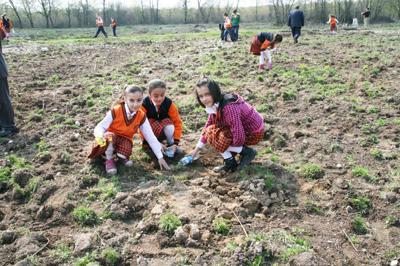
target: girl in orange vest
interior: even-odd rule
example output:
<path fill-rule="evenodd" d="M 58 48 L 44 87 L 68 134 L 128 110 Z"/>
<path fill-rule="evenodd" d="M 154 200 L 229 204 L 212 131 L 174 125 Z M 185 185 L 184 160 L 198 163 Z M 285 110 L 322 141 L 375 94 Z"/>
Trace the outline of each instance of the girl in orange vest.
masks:
<path fill-rule="evenodd" d="M 111 18 L 111 25 L 110 25 L 112 29 L 113 33 L 113 36 L 116 37 L 117 37 L 116 32 L 117 23 L 115 19 L 113 18 Z"/>
<path fill-rule="evenodd" d="M 101 122 L 94 128 L 94 135 L 96 139 L 96 143 L 88 157 L 92 159 L 104 154 L 106 158 L 105 167 L 107 174 L 115 175 L 117 171 L 114 159 L 115 154 L 117 159 L 121 160 L 124 165 L 130 167 L 134 163 L 129 159 L 132 152 L 132 139 L 134 135 L 139 129 L 150 146 L 157 158 L 161 169 L 170 169 L 163 157 L 162 146 L 155 136 L 152 130 L 146 115 L 141 108 L 143 100 L 143 92 L 141 88 L 134 86 L 128 86 L 124 89 L 124 93 L 119 102 L 109 111 Z"/>
<path fill-rule="evenodd" d="M 179 114 L 178 109 L 174 102 L 170 98 L 166 97 L 166 84 L 163 80 L 155 79 L 149 82 L 148 88 L 149 96 L 144 99 L 142 109 L 146 114 L 155 135 L 159 141 L 166 140 L 168 154 L 166 153 L 168 157 L 173 157 L 179 144 L 182 134 L 183 128 L 182 121 Z"/>
<path fill-rule="evenodd" d="M 263 32 L 261 32 L 261 33 L 253 37 L 250 49 L 250 52 L 254 54 L 255 55 L 260 55 L 259 67 L 259 71 L 264 71 L 265 67 L 264 61 L 266 56 L 268 60 L 268 68 L 272 70 L 272 51 L 274 51 L 277 45 L 282 42 L 283 37 L 279 34 L 274 35 L 273 33 Z"/>
<path fill-rule="evenodd" d="M 330 24 L 330 30 L 331 34 L 335 34 L 337 30 L 337 27 L 338 21 L 335 16 L 336 15 L 330 15 L 330 17 L 327 23 L 328 24 Z"/>

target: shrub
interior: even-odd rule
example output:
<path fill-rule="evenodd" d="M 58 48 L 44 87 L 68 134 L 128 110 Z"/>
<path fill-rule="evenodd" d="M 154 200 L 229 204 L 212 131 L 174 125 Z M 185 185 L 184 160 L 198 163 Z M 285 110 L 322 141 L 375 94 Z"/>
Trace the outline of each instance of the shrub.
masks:
<path fill-rule="evenodd" d="M 367 197 L 359 196 L 355 197 L 350 199 L 350 205 L 357 211 L 364 215 L 368 213 L 370 208 L 372 207 L 372 205 L 370 201 Z"/>
<path fill-rule="evenodd" d="M 355 233 L 358 234 L 363 235 L 361 234 L 366 234 L 368 231 L 367 226 L 366 228 L 365 222 L 363 218 L 359 216 L 358 216 L 353 220 L 352 224 L 352 228 Z"/>
<path fill-rule="evenodd" d="M 120 259 L 120 257 L 119 253 L 115 250 L 111 248 L 106 248 L 108 249 L 103 250 L 101 254 L 101 257 L 104 261 L 106 265 L 111 265 L 109 266 L 117 265 Z"/>

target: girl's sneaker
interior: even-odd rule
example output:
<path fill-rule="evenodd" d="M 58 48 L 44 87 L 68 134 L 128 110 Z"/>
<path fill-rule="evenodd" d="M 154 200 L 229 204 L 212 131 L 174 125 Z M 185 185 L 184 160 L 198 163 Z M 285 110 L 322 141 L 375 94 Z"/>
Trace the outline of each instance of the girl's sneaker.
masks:
<path fill-rule="evenodd" d="M 123 158 L 120 159 L 124 166 L 128 167 L 132 167 L 133 166 L 133 162 L 132 161 L 127 159 L 121 159 Z"/>
<path fill-rule="evenodd" d="M 260 64 L 258 70 L 261 71 L 265 70 L 265 65 L 264 64 Z"/>
<path fill-rule="evenodd" d="M 111 175 L 115 175 L 117 173 L 117 169 L 115 163 L 113 159 L 110 159 L 105 161 L 105 167 L 107 174 Z"/>

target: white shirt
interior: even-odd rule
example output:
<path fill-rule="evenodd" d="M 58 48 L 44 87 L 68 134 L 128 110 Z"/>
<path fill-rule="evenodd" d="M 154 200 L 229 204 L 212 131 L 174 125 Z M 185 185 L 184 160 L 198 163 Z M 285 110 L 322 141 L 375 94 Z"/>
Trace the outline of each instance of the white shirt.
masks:
<path fill-rule="evenodd" d="M 146 117 L 145 121 L 139 128 L 143 135 L 145 139 L 148 143 L 156 156 L 159 159 L 163 158 L 162 150 L 162 146 L 155 136 L 153 132 L 149 122 L 147 118 Z M 112 116 L 111 111 L 108 111 L 102 121 L 98 123 L 94 130 L 94 135 L 97 139 L 97 137 L 103 138 L 104 134 L 108 129 L 113 121 L 113 117 Z M 131 113 L 127 104 L 125 102 L 125 108 L 128 119 L 130 119 L 137 113 L 135 112 Z"/>

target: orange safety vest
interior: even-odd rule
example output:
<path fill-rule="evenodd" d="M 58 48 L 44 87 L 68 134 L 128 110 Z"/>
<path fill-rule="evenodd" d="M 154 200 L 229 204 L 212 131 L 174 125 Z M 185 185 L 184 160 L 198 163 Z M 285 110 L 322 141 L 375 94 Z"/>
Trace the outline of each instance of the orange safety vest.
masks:
<path fill-rule="evenodd" d="M 127 116 L 125 106 L 125 102 L 117 105 L 111 110 L 113 121 L 108 129 L 108 131 L 120 136 L 122 136 L 132 140 L 134 134 L 136 134 L 140 126 L 144 123 L 146 118 L 146 115 L 140 108 L 129 121 Z"/>

